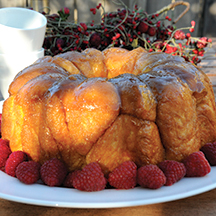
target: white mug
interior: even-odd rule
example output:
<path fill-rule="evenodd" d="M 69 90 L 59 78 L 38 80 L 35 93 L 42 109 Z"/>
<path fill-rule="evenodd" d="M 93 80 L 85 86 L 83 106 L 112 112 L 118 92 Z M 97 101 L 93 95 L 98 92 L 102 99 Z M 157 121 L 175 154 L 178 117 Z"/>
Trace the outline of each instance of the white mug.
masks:
<path fill-rule="evenodd" d="M 0 53 L 3 54 L 10 53 L 33 52 L 41 50 L 43 44 L 46 28 L 47 20 L 45 16 L 40 13 L 33 10 L 22 8 L 10 7 L 0 8 Z"/>

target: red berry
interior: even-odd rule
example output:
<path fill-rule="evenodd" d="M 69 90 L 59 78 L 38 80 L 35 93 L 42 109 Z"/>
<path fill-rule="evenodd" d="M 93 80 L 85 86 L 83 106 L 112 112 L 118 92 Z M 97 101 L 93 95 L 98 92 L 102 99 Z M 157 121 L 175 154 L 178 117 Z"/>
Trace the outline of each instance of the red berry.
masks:
<path fill-rule="evenodd" d="M 151 48 L 150 47 L 149 52 L 153 52 L 153 49 Z"/>
<path fill-rule="evenodd" d="M 174 31 L 174 27 L 172 25 L 168 25 L 167 28 L 167 30 L 173 32 Z"/>
<path fill-rule="evenodd" d="M 91 47 L 98 48 L 100 45 L 102 41 L 102 39 L 99 33 L 96 32 L 92 34 L 89 40 L 90 46 Z"/>
<path fill-rule="evenodd" d="M 204 154 L 206 158 L 210 164 L 211 166 L 215 166 L 216 164 L 216 142 L 212 143 L 208 143 L 204 145 L 201 149 L 201 150 Z"/>
<path fill-rule="evenodd" d="M 65 14 L 68 14 L 69 16 L 70 12 L 69 8 L 65 7 L 62 9 L 59 10 Z"/>
<path fill-rule="evenodd" d="M 85 32 L 87 29 L 87 25 L 85 23 L 81 22 L 80 24 L 82 27 Z"/>
<path fill-rule="evenodd" d="M 5 140 L 1 138 L 0 139 L 0 144 L 1 144 L 5 145 L 9 147 L 9 141 Z M 1 150 L 1 149 L 0 148 L 0 150 Z"/>
<path fill-rule="evenodd" d="M 94 16 L 96 13 L 96 8 L 90 8 L 90 10 L 93 14 Z"/>
<path fill-rule="evenodd" d="M 183 163 L 181 163 L 176 161 L 170 160 L 166 160 L 158 164 L 159 168 L 162 170 L 166 177 L 166 181 L 165 186 L 170 186 L 174 184 L 176 182 L 183 178 L 186 174 L 186 169 Z"/>
<path fill-rule="evenodd" d="M 191 37 L 190 33 L 187 33 L 186 36 L 186 38 L 190 38 Z"/>
<path fill-rule="evenodd" d="M 74 179 L 73 182 L 73 184 L 74 188 L 78 189 L 78 190 L 91 192 L 94 191 L 98 191 L 103 190 L 106 186 L 107 181 L 106 180 L 100 166 L 97 162 L 92 162 L 84 167 L 77 175 Z"/>
<path fill-rule="evenodd" d="M 70 12 L 69 8 L 65 7 L 64 8 L 64 13 L 66 14 L 70 14 Z"/>
<path fill-rule="evenodd" d="M 24 161 L 28 160 L 27 159 L 27 155 L 24 152 L 20 151 L 14 151 L 16 152 L 12 152 L 6 162 L 5 168 L 5 172 L 9 175 L 14 177 L 16 176 L 15 172 L 18 165 Z"/>
<path fill-rule="evenodd" d="M 146 33 L 147 32 L 149 27 L 147 23 L 141 21 L 137 27 L 137 30 L 141 32 L 142 33 Z"/>
<path fill-rule="evenodd" d="M 80 170 L 76 170 L 76 171 L 68 173 L 68 174 L 65 179 L 63 183 L 64 188 L 65 187 L 72 188 L 73 186 L 73 182 L 78 173 L 82 171 Z"/>
<path fill-rule="evenodd" d="M 194 28 L 190 28 L 189 30 L 190 32 L 194 32 Z"/>
<path fill-rule="evenodd" d="M 56 41 L 57 48 L 58 47 L 60 47 L 58 46 L 63 47 L 65 43 L 63 39 L 62 38 L 58 38 Z"/>
<path fill-rule="evenodd" d="M 1 124 L 2 118 L 2 114 L 0 114 L 0 135 L 1 133 Z"/>
<path fill-rule="evenodd" d="M 36 182 L 40 179 L 40 164 L 36 162 L 32 161 L 24 161 L 17 166 L 16 171 L 16 177 L 22 182 L 26 184 L 32 184 Z"/>
<path fill-rule="evenodd" d="M 63 182 L 67 174 L 67 169 L 64 163 L 58 159 L 56 158 L 54 158 L 47 161 L 41 166 L 40 171 L 41 179 L 46 185 L 51 186 L 60 186 Z"/>
<path fill-rule="evenodd" d="M 193 27 L 195 26 L 195 21 L 191 21 L 192 28 Z"/>
<path fill-rule="evenodd" d="M 95 7 L 98 9 L 103 5 L 100 3 Z"/>
<path fill-rule="evenodd" d="M 181 30 L 177 30 L 174 35 L 174 38 L 177 40 L 184 40 L 186 36 L 185 37 L 185 33 Z"/>
<path fill-rule="evenodd" d="M 154 36 L 156 33 L 156 28 L 154 27 L 150 27 L 147 32 L 149 36 Z"/>
<path fill-rule="evenodd" d="M 207 175 L 211 170 L 210 164 L 208 162 L 205 157 L 203 152 L 199 151 L 191 154 L 183 160 L 183 162 L 186 168 L 186 176 L 189 177 L 201 177 Z"/>
<path fill-rule="evenodd" d="M 0 168 L 4 167 L 8 158 L 11 153 L 11 151 L 8 144 L 9 142 L 5 140 L 1 139 L 0 140 Z"/>
<path fill-rule="evenodd" d="M 134 188 L 136 185 L 137 165 L 133 162 L 131 161 L 127 161 L 125 162 L 124 162 L 114 169 L 109 175 L 108 181 L 110 185 L 118 189 L 127 189 Z"/>
<path fill-rule="evenodd" d="M 198 54 L 198 50 L 194 50 L 196 49 L 192 50 L 194 54 Z"/>
<path fill-rule="evenodd" d="M 156 165 L 150 164 L 152 165 L 148 165 L 140 167 L 137 172 L 137 182 L 141 187 L 153 189 L 157 189 L 163 186 L 166 182 L 166 178 L 162 170 Z"/>
<path fill-rule="evenodd" d="M 208 38 L 207 37 L 204 37 L 200 38 L 199 42 L 198 40 L 196 46 L 200 49 L 201 49 L 207 46 Z"/>

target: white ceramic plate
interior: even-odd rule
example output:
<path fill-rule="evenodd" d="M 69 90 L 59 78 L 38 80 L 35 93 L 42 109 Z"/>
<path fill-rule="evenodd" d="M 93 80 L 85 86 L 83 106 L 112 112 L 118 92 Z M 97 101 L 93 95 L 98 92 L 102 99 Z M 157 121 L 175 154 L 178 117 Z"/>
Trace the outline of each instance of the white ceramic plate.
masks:
<path fill-rule="evenodd" d="M 11 177 L 0 171 L 0 198 L 22 203 L 45 206 L 58 207 L 81 208 L 107 208 L 126 207 L 160 203 L 184 198 L 199 194 L 210 190 L 216 188 L 216 167 L 213 167 L 211 173 L 204 177 L 196 178 L 184 178 L 178 182 L 171 186 L 164 186 L 159 189 L 155 190 L 146 189 L 138 187 L 134 189 L 126 190 L 105 189 L 105 190 L 97 192 L 84 192 L 73 189 L 54 187 L 50 187 L 40 184 L 26 185 L 18 181 L 18 179 Z"/>
<path fill-rule="evenodd" d="M 162 188 L 155 190 L 146 189 L 139 187 L 128 190 L 122 190 L 108 189 L 97 192 L 84 192 L 72 189 L 57 187 L 50 187 L 40 184 L 26 185 L 22 183 L 17 179 L 9 176 L 3 172 L 0 171 L 0 198 L 17 202 L 44 206 L 78 208 L 107 208 L 126 207 L 160 203 L 184 198 L 199 194 L 216 188 L 216 167 L 212 167 L 211 172 L 207 176 L 198 178 L 184 178 L 178 182 L 171 186 L 163 186 Z M 0 113 L 1 109 L 2 101 L 0 101 Z"/>

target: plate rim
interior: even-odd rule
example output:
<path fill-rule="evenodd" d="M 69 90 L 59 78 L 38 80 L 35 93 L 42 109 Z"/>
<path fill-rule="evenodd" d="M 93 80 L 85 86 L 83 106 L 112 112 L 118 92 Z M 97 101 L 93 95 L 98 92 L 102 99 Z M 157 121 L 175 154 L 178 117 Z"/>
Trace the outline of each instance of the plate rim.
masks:
<path fill-rule="evenodd" d="M 216 167 L 212 167 L 211 172 L 206 176 L 202 177 L 190 178 L 186 177 L 182 179 L 178 182 L 171 186 L 163 186 L 162 188 L 154 190 L 145 188 L 137 187 L 133 189 L 125 190 L 110 189 L 106 189 L 102 191 L 94 192 L 85 192 L 70 188 L 52 187 L 37 183 L 32 185 L 28 185 L 24 184 L 17 179 L 8 175 L 2 171 L 0 173 L 0 183 L 6 183 L 8 182 L 14 184 L 20 188 L 20 190 L 31 191 L 38 190 L 42 190 L 46 193 L 54 194 L 58 194 L 60 192 L 64 192 L 63 195 L 70 193 L 73 195 L 79 196 L 84 202 L 78 202 L 74 200 L 74 202 L 53 199 L 47 200 L 39 199 L 34 196 L 34 192 L 32 198 L 29 198 L 21 195 L 19 190 L 12 194 L 8 193 L 8 191 L 4 192 L 5 189 L 0 189 L 0 198 L 21 203 L 34 205 L 41 206 L 75 208 L 111 208 L 130 207 L 139 206 L 162 203 L 172 201 L 178 200 L 186 198 L 206 192 L 216 188 Z M 109 192 L 113 196 L 117 196 L 120 192 L 124 195 L 133 195 L 136 193 L 151 193 L 154 195 L 149 199 L 137 199 L 119 200 L 117 201 L 108 199 L 104 201 L 104 195 L 106 196 Z M 101 201 L 98 198 L 98 202 L 85 200 L 86 195 L 88 197 L 92 195 L 97 196 L 99 195 L 99 198 L 103 198 Z M 175 189 L 181 185 L 185 185 L 185 191 L 183 190 L 179 193 L 175 194 Z M 195 181 L 201 183 L 201 187 L 196 187 L 193 189 L 189 190 L 189 188 Z M 161 196 L 163 192 L 170 192 L 165 197 Z M 170 191 L 174 191 L 171 194 Z"/>

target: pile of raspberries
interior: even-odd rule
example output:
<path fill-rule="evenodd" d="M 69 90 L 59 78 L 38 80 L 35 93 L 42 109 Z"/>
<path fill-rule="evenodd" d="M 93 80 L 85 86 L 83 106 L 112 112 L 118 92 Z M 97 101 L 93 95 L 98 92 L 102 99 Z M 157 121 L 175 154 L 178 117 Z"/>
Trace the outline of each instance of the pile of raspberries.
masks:
<path fill-rule="evenodd" d="M 75 188 L 82 191 L 99 191 L 106 188 L 129 189 L 139 186 L 144 188 L 157 189 L 163 186 L 170 186 L 184 177 L 201 177 L 207 175 L 211 170 L 211 166 L 216 166 L 216 142 L 212 143 L 208 143 L 202 147 L 200 151 L 193 153 L 181 162 L 170 160 L 166 160 L 156 165 L 146 165 L 138 168 L 133 161 L 126 161 L 121 164 L 105 177 L 98 162 L 95 162 L 88 164 L 81 170 L 77 170 L 72 172 L 68 172 L 67 168 L 63 162 L 56 158 L 48 160 L 42 165 L 34 161 L 28 160 L 26 153 L 19 151 L 11 152 L 8 141 L 0 139 L 0 167 L 2 171 L 13 177 L 15 177 L 25 184 L 32 184 L 40 181 L 49 186 L 60 186 L 70 188 Z"/>

